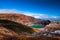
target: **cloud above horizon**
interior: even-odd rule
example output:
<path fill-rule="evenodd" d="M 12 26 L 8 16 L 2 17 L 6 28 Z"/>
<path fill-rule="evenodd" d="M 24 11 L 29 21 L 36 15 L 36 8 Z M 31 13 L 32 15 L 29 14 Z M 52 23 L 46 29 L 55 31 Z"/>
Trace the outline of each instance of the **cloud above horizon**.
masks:
<path fill-rule="evenodd" d="M 22 14 L 29 16 L 31 16 L 37 18 L 46 19 L 51 18 L 55 18 L 55 19 L 60 17 L 56 16 L 52 16 L 45 14 L 39 13 L 35 13 L 29 12 L 21 11 L 14 9 L 0 9 L 0 13 L 9 13 L 7 14 L 11 13 L 15 13 Z"/>

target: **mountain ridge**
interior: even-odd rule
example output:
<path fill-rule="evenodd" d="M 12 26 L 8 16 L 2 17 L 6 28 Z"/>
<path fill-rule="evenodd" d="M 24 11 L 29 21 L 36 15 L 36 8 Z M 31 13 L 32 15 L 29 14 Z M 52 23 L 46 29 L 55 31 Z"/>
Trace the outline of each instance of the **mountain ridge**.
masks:
<path fill-rule="evenodd" d="M 20 23 L 24 25 L 28 25 L 27 26 L 33 22 L 40 22 L 40 20 L 38 20 L 33 17 L 24 15 L 25 14 L 11 14 L 13 13 L 9 14 L 5 13 L 7 14 L 0 14 L 0 19 L 9 20 Z"/>

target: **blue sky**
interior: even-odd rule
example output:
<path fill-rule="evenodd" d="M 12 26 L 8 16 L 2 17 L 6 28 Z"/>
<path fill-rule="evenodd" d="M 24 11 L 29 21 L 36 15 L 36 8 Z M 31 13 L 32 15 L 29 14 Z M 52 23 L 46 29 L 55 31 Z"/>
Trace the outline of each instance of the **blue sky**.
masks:
<path fill-rule="evenodd" d="M 31 16 L 38 18 L 60 18 L 60 0 L 0 0 L 0 12 L 13 12 L 20 13 Z"/>

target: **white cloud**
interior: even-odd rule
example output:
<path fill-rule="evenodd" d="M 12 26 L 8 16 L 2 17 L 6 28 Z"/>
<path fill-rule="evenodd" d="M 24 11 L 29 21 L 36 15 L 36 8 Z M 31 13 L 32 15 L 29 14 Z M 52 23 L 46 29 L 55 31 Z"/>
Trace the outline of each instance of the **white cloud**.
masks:
<path fill-rule="evenodd" d="M 33 16 L 36 18 L 49 18 L 49 16 L 45 14 L 38 14 Z"/>
<path fill-rule="evenodd" d="M 53 16 L 53 18 L 59 18 L 57 16 Z"/>
<path fill-rule="evenodd" d="M 47 18 L 45 19 L 52 18 L 59 18 L 56 16 L 50 16 L 46 14 L 38 13 L 27 12 L 21 11 L 14 9 L 0 9 L 0 13 L 13 13 L 24 14 L 30 16 L 37 18 Z"/>
<path fill-rule="evenodd" d="M 22 11 L 19 11 L 15 9 L 0 9 L 0 13 L 22 13 Z"/>

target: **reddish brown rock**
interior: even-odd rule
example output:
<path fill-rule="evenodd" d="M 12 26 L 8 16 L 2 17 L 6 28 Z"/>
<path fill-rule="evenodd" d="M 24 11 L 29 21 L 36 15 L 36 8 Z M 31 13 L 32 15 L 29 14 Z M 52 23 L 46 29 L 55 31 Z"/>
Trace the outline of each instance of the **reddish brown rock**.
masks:
<path fill-rule="evenodd" d="M 40 20 L 38 20 L 33 17 L 28 16 L 21 14 L 0 14 L 0 19 L 3 20 L 10 20 L 15 22 L 20 23 L 27 26 L 32 22 L 40 22 Z"/>
<path fill-rule="evenodd" d="M 51 32 L 56 30 L 60 30 L 60 24 L 54 23 L 52 23 L 50 24 L 45 27 L 45 31 L 47 31 Z"/>
<path fill-rule="evenodd" d="M 18 34 L 13 31 L 8 29 L 1 26 L 0 29 L 0 40 L 7 40 L 12 39 L 10 40 L 17 38 L 18 36 Z"/>
<path fill-rule="evenodd" d="M 29 33 L 33 33 L 34 32 L 32 28 L 26 26 L 12 21 L 8 20 L 0 20 L 0 40 L 18 40 L 20 35 L 23 35 L 24 33 L 24 32 Z M 23 32 L 23 34 L 21 33 Z"/>

